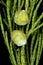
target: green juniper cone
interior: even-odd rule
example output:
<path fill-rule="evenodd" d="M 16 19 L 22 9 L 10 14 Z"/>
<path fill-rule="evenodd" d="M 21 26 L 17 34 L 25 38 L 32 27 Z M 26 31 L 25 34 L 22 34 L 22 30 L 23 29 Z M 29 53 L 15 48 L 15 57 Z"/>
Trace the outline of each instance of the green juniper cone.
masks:
<path fill-rule="evenodd" d="M 18 25 L 26 25 L 28 22 L 28 15 L 26 11 L 24 10 L 20 10 L 22 11 L 16 11 L 14 19 L 14 22 Z"/>
<path fill-rule="evenodd" d="M 21 30 L 13 30 L 15 31 L 11 32 L 11 38 L 15 45 L 16 44 L 18 46 L 22 46 L 26 44 L 27 41 L 26 36 Z"/>

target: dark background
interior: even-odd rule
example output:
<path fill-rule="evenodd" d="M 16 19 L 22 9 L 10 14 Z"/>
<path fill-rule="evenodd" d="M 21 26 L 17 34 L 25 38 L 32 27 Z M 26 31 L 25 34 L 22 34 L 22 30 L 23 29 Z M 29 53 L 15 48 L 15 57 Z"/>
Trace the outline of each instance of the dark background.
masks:
<path fill-rule="evenodd" d="M 2 36 L 1 27 L 0 29 L 0 65 L 12 65 L 9 58 L 9 54 L 7 49 L 4 43 L 3 34 Z M 43 3 L 42 1 L 40 8 L 38 10 L 38 17 L 40 15 L 43 10 Z M 39 65 L 43 65 L 43 51 L 41 57 L 39 64 Z M 0 5 L 2 17 L 4 17 L 3 14 L 2 7 L 5 7 L 1 5 Z M 4 23 L 5 31 L 7 28 L 5 24 Z"/>

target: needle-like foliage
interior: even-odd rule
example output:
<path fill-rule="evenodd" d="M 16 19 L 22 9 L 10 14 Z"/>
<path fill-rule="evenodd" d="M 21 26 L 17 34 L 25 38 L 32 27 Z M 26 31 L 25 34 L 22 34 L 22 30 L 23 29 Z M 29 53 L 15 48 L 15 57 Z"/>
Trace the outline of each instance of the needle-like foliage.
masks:
<path fill-rule="evenodd" d="M 38 11 L 39 7 L 40 9 L 40 5 L 43 1 L 43 0 L 6 0 L 6 2 L 5 2 L 2 0 L 0 2 L 0 3 L 2 7 L 1 9 L 3 9 L 3 6 L 5 7 L 4 10 L 6 10 L 6 12 L 4 12 L 0 10 L 0 25 L 4 40 L 4 42 L 8 50 L 9 54 L 10 62 L 11 60 L 12 65 L 39 65 L 39 63 L 41 56 L 43 48 L 43 20 L 42 22 L 43 16 L 43 11 L 41 11 L 41 15 L 39 12 L 40 16 L 38 16 L 37 12 L 38 14 Z M 25 32 L 27 42 L 25 43 L 27 44 L 20 47 L 16 48 L 17 46 L 14 44 L 12 43 L 14 43 L 11 39 L 11 32 L 16 29 L 17 30 L 22 30 L 23 32 L 24 34 Z M 28 24 L 21 26 L 20 24 L 20 26 L 14 23 L 14 18 L 16 11 L 22 11 L 20 10 L 25 10 L 28 15 Z M 5 32 L 5 28 L 3 22 L 4 22 L 7 28 Z M 2 12 L 6 14 L 4 15 L 5 17 L 2 16 Z M 10 38 L 9 40 L 8 29 L 10 34 Z M 41 27 L 41 31 L 40 29 Z M 31 36 L 31 40 L 30 38 Z"/>

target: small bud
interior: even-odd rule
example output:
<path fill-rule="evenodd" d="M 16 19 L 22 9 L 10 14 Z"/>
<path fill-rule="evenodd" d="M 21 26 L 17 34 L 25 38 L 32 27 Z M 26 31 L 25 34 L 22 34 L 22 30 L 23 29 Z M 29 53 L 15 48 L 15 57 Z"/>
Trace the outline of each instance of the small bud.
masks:
<path fill-rule="evenodd" d="M 28 22 L 28 15 L 26 11 L 24 10 L 20 10 L 22 11 L 18 11 L 15 13 L 14 22 L 18 25 L 26 25 Z"/>
<path fill-rule="evenodd" d="M 21 30 L 13 30 L 15 31 L 11 32 L 11 38 L 15 45 L 16 44 L 18 46 L 22 46 L 26 44 L 27 41 L 26 36 Z"/>

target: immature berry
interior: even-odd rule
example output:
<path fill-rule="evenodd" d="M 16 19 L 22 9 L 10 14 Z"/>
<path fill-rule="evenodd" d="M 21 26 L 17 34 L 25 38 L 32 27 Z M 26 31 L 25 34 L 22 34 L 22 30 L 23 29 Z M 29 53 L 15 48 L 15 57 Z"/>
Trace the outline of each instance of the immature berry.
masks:
<path fill-rule="evenodd" d="M 18 46 L 22 46 L 26 44 L 27 40 L 26 39 L 26 35 L 20 30 L 13 30 L 15 31 L 11 32 L 11 38 L 15 45 L 16 44 Z"/>
<path fill-rule="evenodd" d="M 18 25 L 26 25 L 28 22 L 28 15 L 26 11 L 24 10 L 20 10 L 22 11 L 18 11 L 15 13 L 14 22 Z"/>

